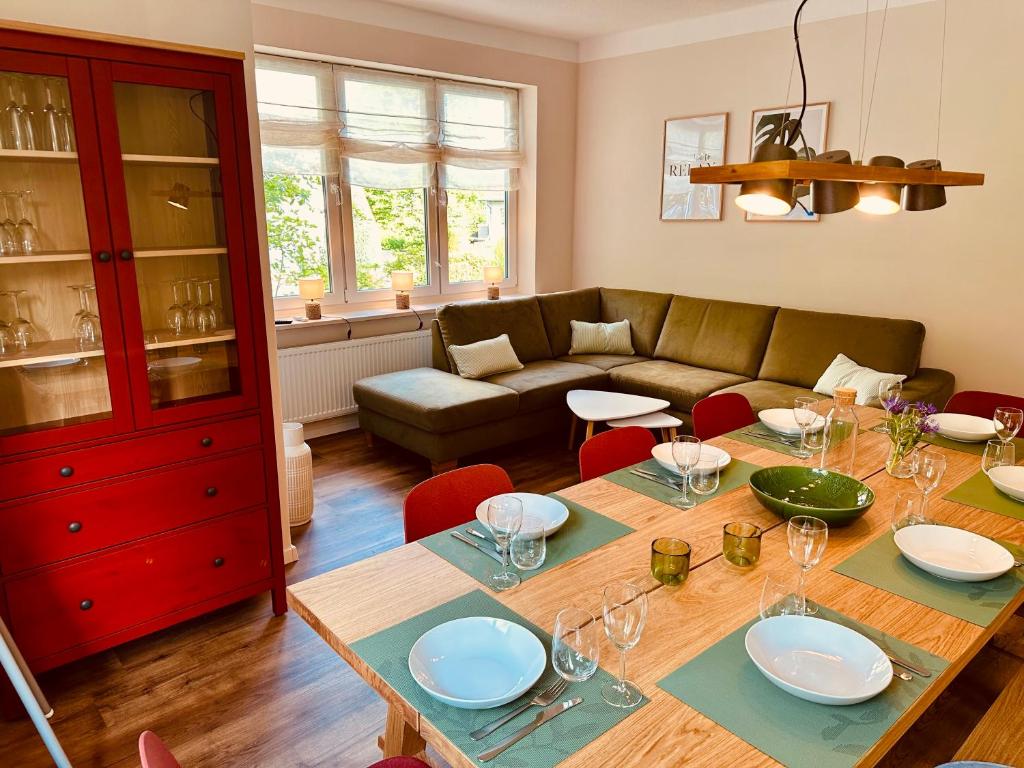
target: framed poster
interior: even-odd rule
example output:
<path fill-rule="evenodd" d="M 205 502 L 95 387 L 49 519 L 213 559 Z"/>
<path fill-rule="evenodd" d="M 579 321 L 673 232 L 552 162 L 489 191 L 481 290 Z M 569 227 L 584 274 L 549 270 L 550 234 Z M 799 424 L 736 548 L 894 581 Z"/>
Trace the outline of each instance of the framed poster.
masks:
<path fill-rule="evenodd" d="M 829 106 L 830 102 L 808 104 L 802 123 L 802 132 L 804 141 L 797 140 L 793 147 L 798 153 L 798 159 L 810 159 L 824 151 L 827 145 Z M 790 119 L 796 119 L 800 112 L 800 105 L 755 110 L 752 114 L 749 154 L 751 163 L 757 146 L 768 137 L 770 131 Z M 818 214 L 808 213 L 799 205 L 795 205 L 787 216 L 768 216 L 746 213 L 746 221 L 817 221 L 821 218 Z M 809 197 L 803 197 L 799 200 L 807 204 Z M 807 156 L 804 154 L 806 141 Z"/>
<path fill-rule="evenodd" d="M 722 184 L 695 185 L 690 182 L 689 173 L 691 167 L 716 166 L 724 164 L 728 115 L 724 113 L 665 119 L 663 143 L 663 165 L 660 220 L 665 221 L 720 220 L 722 215 Z"/>

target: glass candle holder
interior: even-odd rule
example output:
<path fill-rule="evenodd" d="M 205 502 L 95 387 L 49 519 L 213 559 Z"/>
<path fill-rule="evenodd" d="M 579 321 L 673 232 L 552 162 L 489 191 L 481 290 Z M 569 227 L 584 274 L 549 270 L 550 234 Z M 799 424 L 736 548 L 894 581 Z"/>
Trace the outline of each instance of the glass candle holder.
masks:
<path fill-rule="evenodd" d="M 651 570 L 652 576 L 664 585 L 669 587 L 681 585 L 687 579 L 689 571 L 691 548 L 687 542 L 673 538 L 658 538 L 653 541 L 651 547 Z"/>
<path fill-rule="evenodd" d="M 748 567 L 756 564 L 760 556 L 761 538 L 764 532 L 760 527 L 750 523 L 733 522 L 726 524 L 723 528 L 723 554 L 726 560 L 734 565 L 741 567 Z"/>

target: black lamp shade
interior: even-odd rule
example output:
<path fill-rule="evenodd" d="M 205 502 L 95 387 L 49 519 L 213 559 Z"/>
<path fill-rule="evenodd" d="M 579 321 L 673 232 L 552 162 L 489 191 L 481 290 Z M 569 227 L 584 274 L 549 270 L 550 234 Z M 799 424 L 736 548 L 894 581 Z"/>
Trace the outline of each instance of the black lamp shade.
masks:
<path fill-rule="evenodd" d="M 860 197 L 857 184 L 853 182 L 837 181 L 814 180 L 811 184 L 811 205 L 813 213 L 822 214 L 828 214 L 837 213 L 848 210 L 858 204 Z M 814 158 L 814 162 L 846 164 L 851 164 L 851 157 L 849 152 L 845 150 L 834 150 L 819 154 Z"/>
<path fill-rule="evenodd" d="M 746 181 L 741 184 L 739 194 L 736 199 L 736 204 L 744 210 L 755 214 L 773 216 L 783 216 L 790 212 L 794 204 L 794 194 L 795 182 L 790 179 L 761 179 Z M 776 160 L 795 160 L 797 155 L 791 147 L 775 143 L 763 143 L 755 150 L 753 162 L 764 162 Z"/>
<path fill-rule="evenodd" d="M 904 192 L 903 203 L 904 209 L 908 211 L 920 211 L 936 209 L 946 204 L 945 187 L 937 185 L 907 185 Z M 912 162 L 906 167 L 912 169 L 920 169 L 937 171 L 941 169 L 941 163 L 937 158 Z"/>
<path fill-rule="evenodd" d="M 887 183 L 861 183 L 860 188 L 860 201 L 857 206 L 858 211 L 875 215 L 890 215 L 899 211 L 902 185 Z M 874 166 L 900 168 L 905 167 L 904 162 L 897 156 L 873 156 L 867 165 Z"/>

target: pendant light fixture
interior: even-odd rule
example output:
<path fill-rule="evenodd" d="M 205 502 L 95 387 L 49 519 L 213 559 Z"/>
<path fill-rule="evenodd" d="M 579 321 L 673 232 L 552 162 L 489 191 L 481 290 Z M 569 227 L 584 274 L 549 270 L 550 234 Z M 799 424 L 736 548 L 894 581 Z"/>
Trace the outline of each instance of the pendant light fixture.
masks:
<path fill-rule="evenodd" d="M 855 207 L 859 211 L 870 214 L 879 215 L 890 215 L 899 212 L 901 205 L 901 195 L 902 185 L 893 183 L 878 183 L 868 184 L 859 184 L 859 193 L 860 199 Z M 899 158 L 891 156 L 876 156 L 871 158 L 868 165 L 878 167 L 903 168 L 905 163 Z"/>
<path fill-rule="evenodd" d="M 735 203 L 744 210 L 754 214 L 770 216 L 782 216 L 787 214 L 793 209 L 795 198 L 795 184 L 793 180 L 785 179 L 752 179 L 742 183 Z M 759 146 L 754 154 L 754 162 L 766 162 L 776 160 L 795 160 L 798 154 L 792 147 L 766 141 Z"/>
<path fill-rule="evenodd" d="M 815 213 L 826 214 L 842 212 L 859 205 L 860 197 L 857 183 L 843 181 L 834 181 L 818 180 L 811 183 L 811 197 L 812 209 Z M 816 162 L 852 165 L 851 154 L 845 150 L 834 150 L 820 154 L 815 157 Z"/>

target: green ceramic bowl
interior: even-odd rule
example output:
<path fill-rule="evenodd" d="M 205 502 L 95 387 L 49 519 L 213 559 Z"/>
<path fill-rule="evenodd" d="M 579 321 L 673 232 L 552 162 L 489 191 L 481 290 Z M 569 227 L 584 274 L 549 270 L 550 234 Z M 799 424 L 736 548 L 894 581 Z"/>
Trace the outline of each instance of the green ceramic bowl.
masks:
<path fill-rule="evenodd" d="M 785 519 L 800 515 L 810 515 L 822 519 L 830 526 L 838 527 L 851 524 L 868 510 L 876 499 L 871 488 L 852 477 L 827 470 L 793 466 L 778 466 L 758 470 L 751 475 L 749 483 L 754 495 L 764 507 Z"/>

